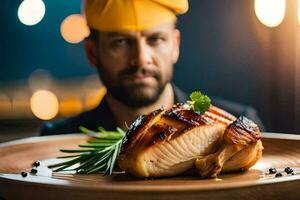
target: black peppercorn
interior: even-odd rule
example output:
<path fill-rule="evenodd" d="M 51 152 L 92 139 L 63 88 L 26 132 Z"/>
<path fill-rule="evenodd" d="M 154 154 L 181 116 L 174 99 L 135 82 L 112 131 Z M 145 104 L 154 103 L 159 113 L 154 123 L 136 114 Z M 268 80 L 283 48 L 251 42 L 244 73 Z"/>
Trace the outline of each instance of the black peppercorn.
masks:
<path fill-rule="evenodd" d="M 35 174 L 39 171 L 37 169 L 33 168 L 32 167 L 31 172 L 33 174 Z"/>
<path fill-rule="evenodd" d="M 270 168 L 269 171 L 270 174 L 275 174 L 277 172 L 276 168 Z"/>
<path fill-rule="evenodd" d="M 21 172 L 21 176 L 24 177 L 25 177 L 29 174 L 26 172 Z"/>
<path fill-rule="evenodd" d="M 277 177 L 281 177 L 283 175 L 280 173 L 278 173 L 274 176 Z"/>
<path fill-rule="evenodd" d="M 289 174 L 293 172 L 293 169 L 289 167 L 287 167 L 283 170 L 288 174 Z"/>
<path fill-rule="evenodd" d="M 292 171 L 291 175 L 295 175 L 294 171 L 293 173 Z"/>
<path fill-rule="evenodd" d="M 40 166 L 40 161 L 36 161 L 32 164 L 35 168 L 36 167 Z"/>

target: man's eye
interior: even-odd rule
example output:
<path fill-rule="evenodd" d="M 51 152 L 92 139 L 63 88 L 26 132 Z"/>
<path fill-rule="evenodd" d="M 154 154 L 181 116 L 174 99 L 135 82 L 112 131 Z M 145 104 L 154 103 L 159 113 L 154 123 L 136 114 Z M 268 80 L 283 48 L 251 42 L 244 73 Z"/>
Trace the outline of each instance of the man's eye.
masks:
<path fill-rule="evenodd" d="M 127 39 L 117 39 L 113 41 L 113 45 L 117 46 L 121 46 L 125 45 L 129 43 Z"/>
<path fill-rule="evenodd" d="M 154 45 L 159 43 L 164 40 L 163 39 L 162 37 L 151 37 L 149 38 L 148 39 L 148 43 Z"/>

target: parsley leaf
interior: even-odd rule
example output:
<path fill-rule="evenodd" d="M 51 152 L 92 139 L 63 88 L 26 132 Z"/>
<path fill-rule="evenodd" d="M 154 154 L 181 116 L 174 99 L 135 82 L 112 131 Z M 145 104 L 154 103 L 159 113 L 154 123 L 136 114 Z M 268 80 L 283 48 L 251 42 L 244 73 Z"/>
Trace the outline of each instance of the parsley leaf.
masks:
<path fill-rule="evenodd" d="M 198 114 L 202 114 L 208 110 L 211 104 L 211 100 L 207 95 L 203 95 L 200 91 L 195 91 L 190 94 L 191 103 L 191 108 L 194 112 Z"/>

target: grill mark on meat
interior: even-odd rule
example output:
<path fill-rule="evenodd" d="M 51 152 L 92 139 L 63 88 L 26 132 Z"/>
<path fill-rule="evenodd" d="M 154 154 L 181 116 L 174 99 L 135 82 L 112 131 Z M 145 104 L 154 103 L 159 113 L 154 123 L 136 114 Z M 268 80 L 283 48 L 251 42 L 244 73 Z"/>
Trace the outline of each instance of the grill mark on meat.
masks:
<path fill-rule="evenodd" d="M 161 124 L 157 123 L 152 126 L 151 130 L 154 134 L 153 135 L 154 140 L 153 138 L 154 143 L 158 142 L 162 142 L 167 141 L 171 138 L 168 136 L 170 136 L 178 131 L 178 129 L 174 127 L 167 124 Z"/>
<path fill-rule="evenodd" d="M 219 122 L 223 124 L 228 126 L 229 124 L 233 122 L 233 121 L 227 119 L 220 115 L 216 115 L 215 113 L 209 112 L 205 112 L 204 115 L 205 116 L 214 121 L 215 122 Z"/>
<path fill-rule="evenodd" d="M 221 117 L 226 119 L 230 121 L 235 121 L 236 119 L 236 117 L 231 114 L 227 112 L 212 105 L 211 105 L 208 111 L 209 112 L 210 112 Z"/>
<path fill-rule="evenodd" d="M 154 111 L 147 115 L 142 115 L 135 120 L 131 125 L 126 133 L 126 134 L 122 142 L 122 145 L 121 152 L 125 152 L 126 150 L 133 142 L 129 142 L 129 140 L 133 141 L 137 141 L 144 136 L 140 133 L 146 131 L 147 127 L 153 125 L 149 123 L 152 120 L 157 116 L 163 112 L 163 110 L 162 108 L 155 111 Z"/>
<path fill-rule="evenodd" d="M 171 109 L 167 111 L 163 114 L 163 116 L 176 120 L 183 122 L 187 125 L 190 126 L 196 126 L 208 124 L 210 123 L 210 121 L 206 121 L 208 120 L 202 116 L 204 115 L 200 115 L 190 110 L 183 109 L 181 106 L 177 105 L 178 106 L 175 106 Z"/>
<path fill-rule="evenodd" d="M 236 121 L 229 125 L 224 136 L 226 136 L 224 138 L 228 143 L 241 144 L 249 144 L 254 143 L 258 140 L 260 139 L 260 132 L 258 126 L 250 120 L 245 117 L 241 116 L 243 117 L 239 117 Z"/>

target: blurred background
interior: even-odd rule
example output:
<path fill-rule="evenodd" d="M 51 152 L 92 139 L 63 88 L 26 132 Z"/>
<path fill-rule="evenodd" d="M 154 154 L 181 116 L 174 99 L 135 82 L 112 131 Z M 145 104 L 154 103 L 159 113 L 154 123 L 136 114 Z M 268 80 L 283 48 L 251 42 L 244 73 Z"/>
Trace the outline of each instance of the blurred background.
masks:
<path fill-rule="evenodd" d="M 200 90 L 211 96 L 216 96 L 250 105 L 257 109 L 267 131 L 291 133 L 300 133 L 300 68 L 299 64 L 300 48 L 300 3 L 296 0 L 190 0 L 190 10 L 186 15 L 180 16 L 178 26 L 182 34 L 181 57 L 175 68 L 174 83 L 188 93 L 194 90 Z M 8 141 L 14 139 L 37 135 L 40 125 L 45 121 L 71 116 L 92 108 L 97 105 L 105 93 L 105 89 L 99 80 L 94 69 L 89 65 L 84 52 L 82 40 L 90 33 L 81 14 L 81 0 L 3 0 L 0 9 L 1 16 L 0 23 L 1 30 L 0 35 L 0 142 Z"/>

